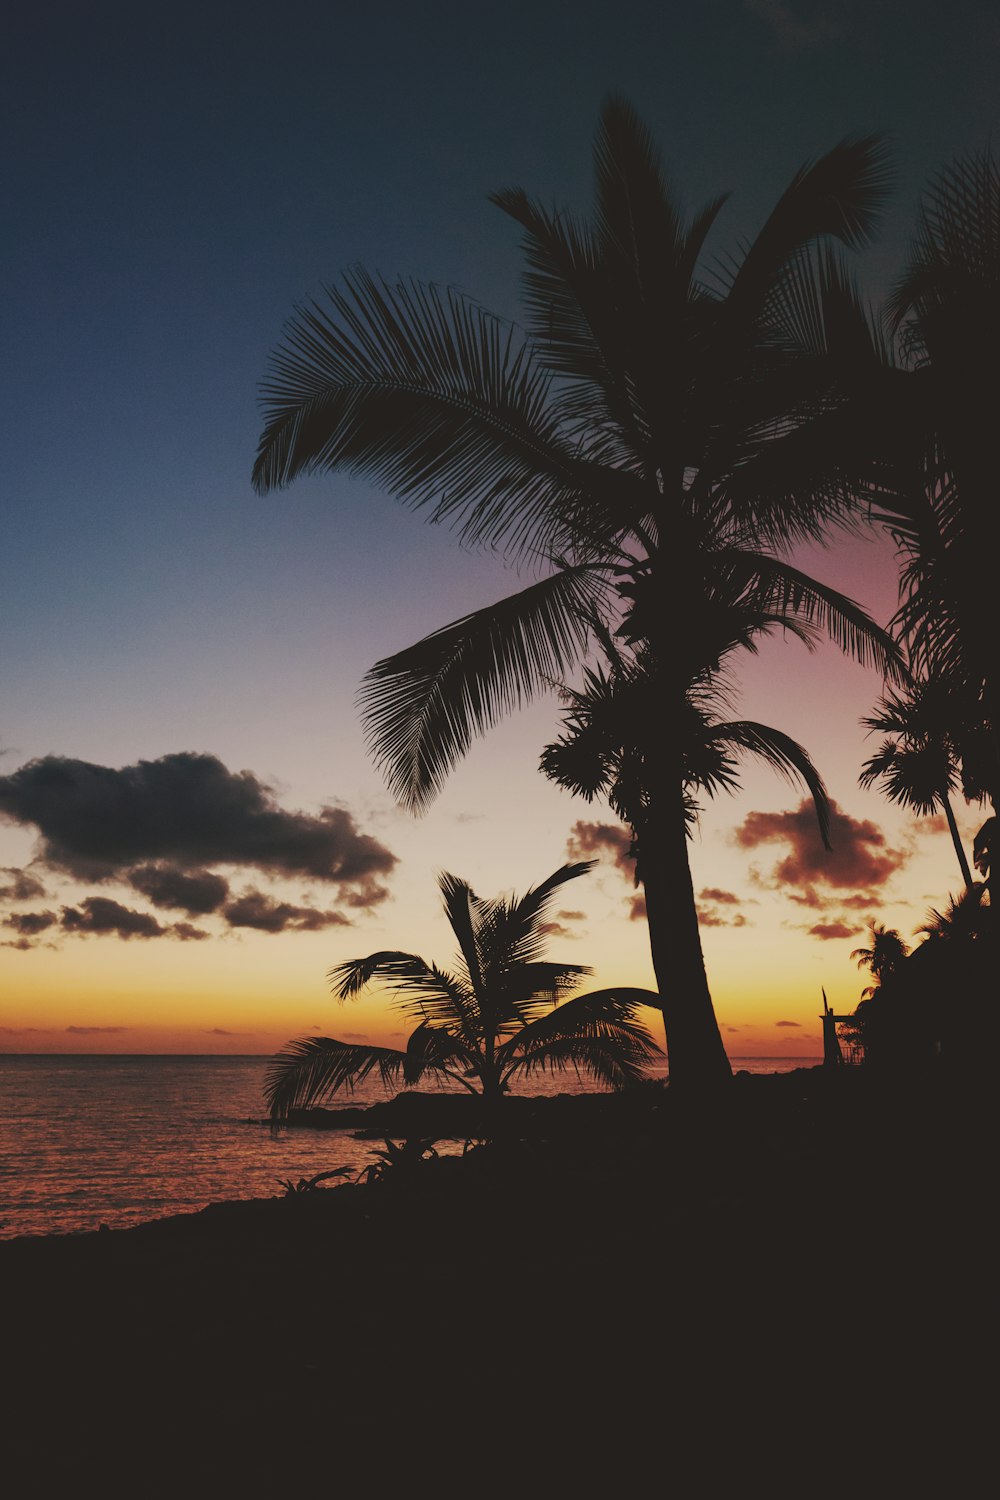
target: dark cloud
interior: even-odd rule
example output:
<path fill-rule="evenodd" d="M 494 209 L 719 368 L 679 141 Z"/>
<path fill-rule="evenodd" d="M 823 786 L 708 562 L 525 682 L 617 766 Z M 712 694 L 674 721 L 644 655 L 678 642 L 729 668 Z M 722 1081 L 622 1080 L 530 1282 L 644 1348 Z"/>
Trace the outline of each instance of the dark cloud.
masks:
<path fill-rule="evenodd" d="M 632 878 L 634 874 L 634 860 L 630 853 L 632 840 L 627 830 L 622 825 L 580 821 L 574 824 L 567 842 L 567 855 L 573 861 L 604 855 L 610 856 L 612 864 Z"/>
<path fill-rule="evenodd" d="M 180 909 L 191 915 L 206 915 L 216 911 L 229 896 L 229 883 L 221 876 L 205 869 L 186 871 L 174 865 L 160 864 L 146 864 L 131 869 L 127 875 L 128 884 L 148 898 L 155 907 Z"/>
<path fill-rule="evenodd" d="M 78 1025 L 70 1025 L 65 1028 L 66 1033 L 81 1035 L 104 1034 L 115 1034 L 127 1032 L 130 1027 L 119 1025 L 96 1026 Z"/>
<path fill-rule="evenodd" d="M 630 898 L 629 903 L 629 921 L 641 921 L 646 920 L 647 916 L 646 900 L 644 894 L 638 894 Z"/>
<path fill-rule="evenodd" d="M 393 870 L 397 858 L 373 837 L 360 833 L 347 809 L 325 806 L 317 816 L 280 808 L 270 788 L 249 771 L 232 772 L 214 755 L 182 752 L 116 769 L 55 755 L 33 760 L 0 781 L 0 816 L 19 825 L 32 825 L 39 830 L 41 857 L 49 867 L 80 878 L 102 880 L 121 878 L 134 868 L 164 861 L 173 868 L 198 873 L 215 864 L 252 867 L 273 875 L 296 876 L 362 888 Z"/>
<path fill-rule="evenodd" d="M 172 924 L 166 932 L 182 941 L 198 941 L 207 939 L 211 937 L 210 933 L 187 922 L 182 921 Z"/>
<path fill-rule="evenodd" d="M 569 927 L 556 919 L 539 925 L 538 930 L 539 934 L 547 937 L 570 938 L 576 936 Z"/>
<path fill-rule="evenodd" d="M 850 925 L 841 921 L 834 920 L 829 922 L 820 922 L 806 929 L 809 935 L 825 940 L 832 940 L 849 938 L 864 930 L 856 925 Z"/>
<path fill-rule="evenodd" d="M 699 900 L 708 901 L 720 904 L 741 904 L 741 898 L 734 893 L 717 888 L 704 888 L 698 894 Z"/>
<path fill-rule="evenodd" d="M 573 922 L 585 920 L 585 913 L 581 911 L 563 910 L 559 910 L 556 915 L 560 919 L 567 922 Z"/>
<path fill-rule="evenodd" d="M 116 901 L 102 897 L 87 897 L 76 907 L 62 907 L 61 926 L 66 932 L 81 934 L 114 934 L 123 939 L 136 937 L 146 939 L 165 935 L 167 931 L 151 914 L 128 908 Z"/>
<path fill-rule="evenodd" d="M 24 952 L 33 950 L 40 945 L 25 937 L 14 940 L 0 942 L 0 947 L 11 949 Z"/>
<path fill-rule="evenodd" d="M 5 918 L 3 925 L 12 928 L 23 937 L 34 937 L 47 930 L 58 923 L 58 918 L 55 913 L 47 910 L 39 912 L 19 913 L 12 913 Z"/>
<path fill-rule="evenodd" d="M 780 1020 L 774 1023 L 777 1028 L 796 1028 L 801 1029 L 801 1023 L 787 1020 Z"/>
<path fill-rule="evenodd" d="M 883 886 L 906 862 L 907 853 L 889 847 L 881 830 L 872 821 L 855 819 L 831 802 L 831 850 L 825 850 L 820 837 L 812 802 L 806 798 L 794 812 L 769 813 L 752 812 L 735 831 L 736 844 L 745 849 L 754 850 L 768 844 L 785 845 L 789 852 L 774 865 L 769 877 L 757 877 L 762 883 L 774 888 L 796 887 L 808 893 L 815 884 L 836 888 L 871 891 Z"/>
<path fill-rule="evenodd" d="M 784 893 L 787 898 L 796 904 L 816 910 L 826 911 L 833 903 L 836 907 L 869 911 L 880 904 L 881 897 L 874 891 L 864 891 L 849 895 L 838 894 L 833 898 L 817 890 L 815 886 L 807 886 L 798 892 L 787 889 Z"/>
<path fill-rule="evenodd" d="M 6 877 L 4 883 L 0 884 L 0 900 L 11 901 L 23 901 L 39 899 L 45 896 L 45 889 L 41 881 L 23 869 L 12 867 L 0 867 L 0 877 Z"/>
<path fill-rule="evenodd" d="M 741 1029 L 740 1027 L 731 1025 L 726 1025 L 722 1028 L 728 1033 L 738 1033 Z"/>
<path fill-rule="evenodd" d="M 738 928 L 747 925 L 747 917 L 741 913 L 731 916 L 710 907 L 703 908 L 699 906 L 697 911 L 699 924 L 703 928 L 734 927 Z"/>
<path fill-rule="evenodd" d="M 204 1034 L 223 1036 L 241 1036 L 247 1034 L 242 1032 L 236 1032 L 220 1027 L 214 1027 L 212 1028 L 204 1028 Z"/>
<path fill-rule="evenodd" d="M 46 1028 L 30 1026 L 24 1027 L 15 1027 L 4 1025 L 0 1025 L 0 1034 L 13 1036 L 27 1034 L 49 1034 L 52 1028 Z"/>
<path fill-rule="evenodd" d="M 347 918 L 335 911 L 326 911 L 276 900 L 257 890 L 249 890 L 223 907 L 221 914 L 230 927 L 253 929 L 270 933 L 289 931 L 314 931 L 337 925 L 350 925 Z"/>
<path fill-rule="evenodd" d="M 342 891 L 340 897 L 344 905 L 352 909 L 360 909 L 369 910 L 380 904 L 388 898 L 389 892 L 385 886 L 374 880 L 363 880 L 350 890 Z"/>

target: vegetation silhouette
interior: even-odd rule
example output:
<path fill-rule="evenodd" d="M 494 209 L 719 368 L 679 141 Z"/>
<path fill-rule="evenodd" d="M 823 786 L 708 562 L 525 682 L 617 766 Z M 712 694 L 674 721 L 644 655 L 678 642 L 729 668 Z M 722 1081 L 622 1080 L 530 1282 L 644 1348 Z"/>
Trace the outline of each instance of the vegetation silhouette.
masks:
<path fill-rule="evenodd" d="M 940 910 L 933 907 L 915 933 L 924 940 L 911 950 L 897 931 L 871 921 L 871 946 L 855 950 L 852 957 L 873 973 L 874 983 L 866 987 L 851 1019 L 841 1027 L 845 1038 L 861 1050 L 866 1066 L 897 1075 L 943 1066 L 956 1078 L 967 1079 L 971 1070 L 986 1071 L 996 1030 L 995 1009 L 996 938 L 995 921 L 985 882 L 974 882 Z"/>
<path fill-rule="evenodd" d="M 643 885 L 650 924 L 658 929 L 673 921 L 675 935 L 701 949 L 689 867 L 676 871 L 673 886 L 666 887 L 656 866 L 647 876 L 644 856 L 660 779 L 663 711 L 659 679 L 647 645 L 641 641 L 632 649 L 622 646 L 595 622 L 593 631 L 603 644 L 606 665 L 585 669 L 583 690 L 563 686 L 561 694 L 567 708 L 560 737 L 543 749 L 539 768 L 553 782 L 590 802 L 600 794 L 630 830 L 636 882 Z M 716 632 L 713 669 L 695 669 L 671 727 L 681 749 L 684 810 L 689 833 L 696 824 L 701 808 L 696 796 L 739 791 L 738 758 L 751 754 L 791 781 L 800 781 L 812 796 L 823 845 L 829 850 L 830 802 L 824 784 L 804 747 L 782 732 L 752 720 L 723 720 L 716 715 L 728 708 L 731 696 L 725 667 L 728 654 L 738 649 L 754 651 L 757 637 L 778 626 L 809 639 L 801 623 L 778 612 L 753 609 L 741 598 L 725 598 L 724 580 L 711 594 Z M 680 912 L 649 910 L 649 902 L 666 901 L 680 886 L 691 893 Z M 684 1010 L 673 1012 L 669 1041 L 683 1049 Z M 695 928 L 684 937 L 681 923 L 686 919 Z"/>
<path fill-rule="evenodd" d="M 873 517 L 890 531 L 901 557 L 899 606 L 891 627 L 906 647 L 917 685 L 915 702 L 904 706 L 924 714 L 923 694 L 932 693 L 940 719 L 933 729 L 954 769 L 959 766 L 965 798 L 996 805 L 1000 776 L 997 716 L 995 589 L 995 471 L 992 386 L 984 376 L 1000 333 L 1000 170 L 989 148 L 959 156 L 931 182 L 923 198 L 909 262 L 887 305 L 884 334 L 868 351 L 869 376 L 856 375 L 858 424 L 852 435 L 842 432 L 845 450 L 857 442 L 858 475 L 873 499 Z M 905 723 L 897 750 L 909 762 L 915 750 L 933 756 L 923 723 L 914 742 Z M 992 833 L 989 819 L 977 835 L 976 868 Z M 900 768 L 898 760 L 875 772 L 888 777 L 887 791 Z M 966 864 L 962 869 L 967 889 L 974 884 Z"/>
<path fill-rule="evenodd" d="M 897 649 L 858 605 L 789 565 L 782 550 L 856 517 L 855 499 L 833 441 L 865 316 L 830 242 L 859 247 L 870 238 L 887 182 L 884 148 L 874 138 L 846 141 L 796 174 L 752 245 L 699 273 L 707 237 L 725 200 L 717 197 L 686 222 L 667 185 L 653 139 L 627 103 L 612 98 L 602 111 L 594 152 L 596 203 L 592 224 L 546 210 L 517 188 L 492 197 L 524 230 L 526 334 L 459 294 L 411 281 L 392 284 L 359 268 L 290 319 L 262 390 L 265 419 L 252 481 L 261 493 L 313 471 L 342 469 L 374 480 L 470 545 L 492 548 L 538 576 L 518 593 L 456 621 L 371 668 L 360 693 L 367 740 L 395 796 L 415 812 L 425 808 L 468 745 L 506 713 L 567 678 L 593 645 L 597 625 L 644 652 L 651 697 L 661 712 L 657 757 L 647 767 L 640 876 L 646 894 L 651 952 L 666 1030 L 672 1085 L 706 1085 L 731 1076 L 705 973 L 690 875 L 684 733 L 692 690 L 721 672 L 715 612 L 720 593 L 744 606 L 748 620 L 779 622 L 807 639 L 824 630 L 844 649 L 884 674 L 896 671 Z"/>
<path fill-rule="evenodd" d="M 890 929 L 872 919 L 869 924 L 871 940 L 869 947 L 859 947 L 851 953 L 852 960 L 856 960 L 859 967 L 867 967 L 873 975 L 874 983 L 862 991 L 865 999 L 872 998 L 879 988 L 893 980 L 910 950 L 896 929 Z"/>
<path fill-rule="evenodd" d="M 939 678 L 913 679 L 905 692 L 886 691 L 873 714 L 861 720 L 867 730 L 893 736 L 884 740 L 876 753 L 865 762 L 858 782 L 865 788 L 878 784 L 887 798 L 922 817 L 943 811 L 966 888 L 972 888 L 974 880 L 958 828 L 951 797 L 960 784 L 961 772 L 964 716 L 951 689 Z"/>
<path fill-rule="evenodd" d="M 426 1080 L 456 1082 L 494 1107 L 515 1077 L 571 1069 L 615 1090 L 636 1082 L 661 1051 L 636 1014 L 641 1005 L 656 1005 L 655 993 L 637 988 L 604 989 L 567 999 L 589 968 L 544 960 L 545 922 L 553 897 L 565 884 L 592 869 L 593 861 L 564 865 L 522 897 L 482 899 L 465 882 L 446 872 L 439 877 L 445 911 L 459 946 L 454 971 L 444 970 L 414 954 L 387 950 L 337 965 L 329 973 L 338 1000 L 356 997 L 370 982 L 381 979 L 396 996 L 395 1005 L 418 1022 L 404 1049 L 345 1043 L 325 1036 L 294 1041 L 272 1059 L 266 1074 L 265 1095 L 273 1125 L 287 1120 L 291 1111 L 319 1104 L 376 1072 L 386 1086 L 412 1087 Z"/>

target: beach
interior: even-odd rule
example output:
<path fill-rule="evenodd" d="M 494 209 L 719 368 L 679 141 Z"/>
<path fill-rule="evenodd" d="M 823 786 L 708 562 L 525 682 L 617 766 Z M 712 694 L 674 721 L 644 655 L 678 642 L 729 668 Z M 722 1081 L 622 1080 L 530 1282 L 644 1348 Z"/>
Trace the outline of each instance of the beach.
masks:
<path fill-rule="evenodd" d="M 986 1396 L 973 1392 L 968 1353 L 987 1336 L 985 1111 L 975 1090 L 936 1078 L 888 1084 L 811 1069 L 774 1077 L 740 1077 L 715 1101 L 605 1098 L 601 1113 L 562 1099 L 543 1131 L 513 1130 L 506 1142 L 378 1181 L 214 1208 L 128 1229 L 0 1242 L 0 1277 L 7 1292 L 6 1473 L 16 1494 L 60 1495 L 88 1475 L 107 1494 L 242 1494 L 350 1483 L 378 1496 L 409 1477 L 442 1493 L 617 1486 L 621 1494 L 683 1474 L 686 1494 L 717 1494 L 727 1472 L 759 1473 L 778 1492 L 817 1494 L 838 1475 L 854 1475 L 854 1492 L 921 1481 L 969 1494 L 961 1475 L 975 1461 Z"/>

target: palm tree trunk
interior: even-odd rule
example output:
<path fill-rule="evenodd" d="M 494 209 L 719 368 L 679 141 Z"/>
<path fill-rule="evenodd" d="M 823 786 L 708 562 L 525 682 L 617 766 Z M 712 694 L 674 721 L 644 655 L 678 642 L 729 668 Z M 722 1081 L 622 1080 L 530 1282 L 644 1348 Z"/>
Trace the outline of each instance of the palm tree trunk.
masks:
<path fill-rule="evenodd" d="M 969 864 L 962 843 L 954 813 L 948 794 L 942 793 L 942 804 L 967 891 L 972 890 L 974 883 Z"/>
<path fill-rule="evenodd" d="M 636 868 L 644 890 L 652 960 L 663 1014 L 671 1089 L 704 1090 L 731 1078 L 732 1073 L 715 1014 L 704 964 L 689 858 L 683 799 L 679 792 L 669 813 L 652 812 L 644 825 Z"/>

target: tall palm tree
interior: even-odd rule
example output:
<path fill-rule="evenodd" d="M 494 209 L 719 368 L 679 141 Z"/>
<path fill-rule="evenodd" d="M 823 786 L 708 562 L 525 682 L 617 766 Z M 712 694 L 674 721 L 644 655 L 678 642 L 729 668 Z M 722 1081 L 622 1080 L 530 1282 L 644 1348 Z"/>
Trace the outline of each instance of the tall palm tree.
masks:
<path fill-rule="evenodd" d="M 524 335 L 457 293 L 411 282 L 392 285 L 360 269 L 292 317 L 264 388 L 265 422 L 253 478 L 262 493 L 310 471 L 340 468 L 375 480 L 469 544 L 493 547 L 538 576 L 513 596 L 464 617 L 371 668 L 361 692 L 367 738 L 395 796 L 414 811 L 423 810 L 472 741 L 508 712 L 567 677 L 594 641 L 594 621 L 647 647 L 666 727 L 644 832 L 645 877 L 658 866 L 664 901 L 651 903 L 650 934 L 658 986 L 674 996 L 668 1041 L 673 1082 L 697 1083 L 730 1075 L 700 957 L 688 866 L 683 736 L 674 725 L 692 681 L 716 668 L 714 580 L 757 611 L 830 632 L 844 649 L 884 672 L 894 670 L 894 647 L 856 604 L 791 567 L 780 551 L 850 517 L 854 503 L 820 429 L 844 401 L 842 368 L 866 323 L 827 241 L 857 246 L 868 239 L 885 184 L 884 152 L 875 140 L 847 141 L 796 174 L 751 247 L 717 267 L 710 283 L 697 269 L 723 199 L 716 199 L 686 223 L 669 191 L 654 143 L 628 104 L 612 99 L 603 110 L 595 146 L 596 206 L 589 225 L 544 209 L 519 189 L 497 193 L 492 200 L 524 229 L 527 331 Z"/>
<path fill-rule="evenodd" d="M 590 970 L 584 966 L 544 961 L 544 920 L 556 891 L 592 868 L 593 861 L 566 864 L 520 898 L 483 900 L 465 882 L 445 872 L 439 879 L 445 910 L 460 949 L 452 972 L 407 952 L 383 951 L 337 965 L 329 974 L 338 1000 L 354 998 L 372 981 L 381 981 L 396 995 L 396 1006 L 417 1023 L 404 1049 L 351 1044 L 324 1037 L 293 1041 L 270 1062 L 264 1090 L 272 1122 L 281 1123 L 293 1109 L 310 1107 L 377 1072 L 385 1085 L 413 1086 L 429 1078 L 455 1082 L 495 1104 L 513 1078 L 538 1072 L 574 1069 L 616 1090 L 638 1080 L 660 1050 L 637 1017 L 638 1007 L 657 1003 L 654 993 L 636 988 L 606 989 L 566 999 Z"/>
<path fill-rule="evenodd" d="M 1000 777 L 995 587 L 996 519 L 995 398 L 989 372 L 1000 335 L 1000 167 L 988 148 L 959 157 L 932 182 L 924 196 L 910 262 L 888 306 L 911 377 L 899 392 L 895 416 L 887 429 L 912 457 L 909 472 L 901 465 L 896 483 L 882 496 L 882 516 L 903 551 L 902 600 L 897 620 L 916 668 L 949 683 L 968 700 L 977 703 L 990 751 L 980 758 L 978 781 L 996 806 Z"/>
<path fill-rule="evenodd" d="M 894 736 L 883 741 L 877 752 L 866 761 L 859 777 L 859 784 L 867 788 L 878 782 L 887 799 L 923 817 L 940 811 L 944 812 L 966 888 L 972 889 L 974 882 L 950 798 L 961 783 L 961 715 L 954 692 L 938 678 L 913 679 L 906 692 L 885 691 L 874 713 L 861 721 L 869 731 Z"/>

